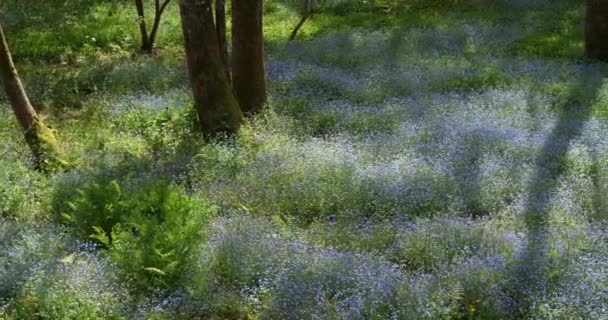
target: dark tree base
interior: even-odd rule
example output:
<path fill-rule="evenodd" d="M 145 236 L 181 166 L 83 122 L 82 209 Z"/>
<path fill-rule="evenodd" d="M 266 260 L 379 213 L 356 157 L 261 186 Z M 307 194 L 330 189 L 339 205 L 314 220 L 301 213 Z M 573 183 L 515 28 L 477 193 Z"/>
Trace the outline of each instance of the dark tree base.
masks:
<path fill-rule="evenodd" d="M 585 53 L 588 58 L 608 61 L 608 0 L 587 0 L 587 15 L 585 25 Z"/>

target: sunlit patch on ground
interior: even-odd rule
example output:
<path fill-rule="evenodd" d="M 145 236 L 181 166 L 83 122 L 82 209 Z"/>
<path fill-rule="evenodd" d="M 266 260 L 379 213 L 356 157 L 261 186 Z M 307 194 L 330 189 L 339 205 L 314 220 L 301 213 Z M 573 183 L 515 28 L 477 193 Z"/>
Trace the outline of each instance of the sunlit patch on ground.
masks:
<path fill-rule="evenodd" d="M 197 319 L 608 319 L 608 234 L 606 230 L 608 179 L 608 65 L 571 59 L 581 50 L 577 31 L 562 26 L 580 17 L 580 10 L 566 1 L 537 1 L 500 1 L 527 15 L 493 12 L 497 21 L 482 16 L 464 22 L 475 10 L 450 13 L 443 24 L 331 31 L 288 44 L 271 37 L 267 66 L 271 98 L 266 110 L 246 125 L 234 139 L 203 143 L 198 133 L 181 62 L 119 62 L 106 74 L 91 66 L 97 88 L 87 96 L 77 113 L 50 111 L 76 169 L 47 178 L 28 169 L 27 149 L 21 145 L 9 111 L 0 111 L 0 281 L 0 312 L 11 309 L 16 318 L 89 319 Z M 107 214 L 121 226 L 117 233 L 95 230 L 94 238 L 79 238 L 82 217 L 101 218 L 95 214 Z M 538 29 L 537 17 L 553 16 L 565 10 L 564 22 Z M 570 43 L 561 53 L 546 54 L 556 44 Z M 146 251 L 130 247 L 139 241 L 155 244 Z M 176 212 L 184 212 L 198 223 L 182 222 Z M 176 245 L 185 235 L 197 240 L 187 246 Z M 128 87 L 130 79 L 138 79 L 132 90 Z"/>

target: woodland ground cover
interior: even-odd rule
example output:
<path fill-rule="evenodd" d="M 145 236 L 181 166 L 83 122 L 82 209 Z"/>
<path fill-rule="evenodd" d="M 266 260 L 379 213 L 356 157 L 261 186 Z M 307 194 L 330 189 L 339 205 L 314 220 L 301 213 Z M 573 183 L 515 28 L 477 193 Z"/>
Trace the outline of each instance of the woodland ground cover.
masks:
<path fill-rule="evenodd" d="M 583 8 L 579 1 L 472 1 L 416 2 L 396 10 L 382 2 L 377 6 L 344 4 L 313 18 L 302 30 L 302 40 L 286 44 L 290 26 L 297 18 L 279 3 L 266 3 L 267 65 L 272 99 L 268 109 L 251 121 L 233 138 L 204 143 L 196 129 L 184 62 L 181 56 L 177 8 L 170 8 L 159 37 L 161 52 L 155 57 L 131 57 L 130 52 L 136 48 L 132 16 L 118 3 L 94 3 L 53 27 L 67 37 L 55 43 L 50 30 L 14 13 L 14 51 L 31 95 L 59 131 L 73 169 L 47 177 L 30 169 L 28 155 L 8 107 L 0 109 L 0 214 L 0 316 L 9 319 L 557 319 L 608 319 L 608 230 L 606 225 L 608 180 L 608 101 L 607 64 L 581 60 Z"/>

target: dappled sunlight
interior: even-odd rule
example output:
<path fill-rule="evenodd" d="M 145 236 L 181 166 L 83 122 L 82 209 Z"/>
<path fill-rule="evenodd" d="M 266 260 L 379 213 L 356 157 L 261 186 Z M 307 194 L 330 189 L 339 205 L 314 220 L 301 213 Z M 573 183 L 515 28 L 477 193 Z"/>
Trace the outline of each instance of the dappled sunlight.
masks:
<path fill-rule="evenodd" d="M 97 60 L 84 49 L 73 54 L 89 57 L 79 62 L 48 66 L 35 61 L 38 53 L 24 51 L 25 79 L 52 126 L 57 127 L 72 168 L 47 177 L 28 169 L 32 161 L 3 100 L 0 117 L 0 319 L 6 311 L 17 319 L 39 316 L 51 319 L 596 319 L 605 319 L 608 306 L 608 202 L 608 64 L 582 59 L 582 6 L 570 0 L 498 0 L 489 5 L 479 0 L 411 1 L 404 7 L 398 1 L 340 2 L 309 20 L 296 41 L 286 41 L 297 12 L 284 1 L 269 1 L 266 6 L 268 105 L 231 136 L 201 137 L 176 29 L 177 8 L 170 9 L 157 57 L 129 56 L 130 42 L 121 44 L 114 58 Z M 103 16 L 118 24 L 130 16 L 116 12 L 119 17 Z M 23 30 L 23 43 L 36 40 L 35 34 Z M 110 9 L 91 0 L 92 12 Z M 99 45 L 97 54 L 115 55 L 103 45 Z M 52 47 L 40 57 L 64 49 Z M 378 20 L 357 21 L 368 15 Z M 113 41 L 120 37 L 106 30 Z"/>

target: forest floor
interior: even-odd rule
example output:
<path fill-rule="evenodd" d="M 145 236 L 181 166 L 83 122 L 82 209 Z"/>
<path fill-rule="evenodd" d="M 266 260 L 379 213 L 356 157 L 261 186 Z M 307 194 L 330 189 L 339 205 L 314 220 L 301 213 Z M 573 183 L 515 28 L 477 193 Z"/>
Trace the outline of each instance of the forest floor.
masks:
<path fill-rule="evenodd" d="M 573 0 L 496 0 L 491 6 L 476 0 L 462 0 L 399 12 L 325 12 L 312 19 L 296 42 L 284 41 L 297 17 L 275 1 L 266 3 L 267 69 L 271 98 L 266 110 L 248 122 L 236 137 L 205 143 L 198 132 L 181 47 L 179 17 L 176 6 L 170 7 L 159 38 L 161 50 L 153 57 L 133 55 L 137 37 L 132 14 L 122 7 L 100 2 L 48 29 L 33 18 L 58 12 L 31 12 L 27 28 L 18 28 L 24 17 L 9 14 L 7 32 L 27 90 L 60 136 L 71 169 L 47 177 L 32 170 L 29 153 L 5 101 L 0 109 L 0 318 L 13 319 L 601 319 L 608 319 L 608 81 L 608 64 L 582 60 L 583 5 Z M 56 41 L 51 32 L 63 32 Z"/>

